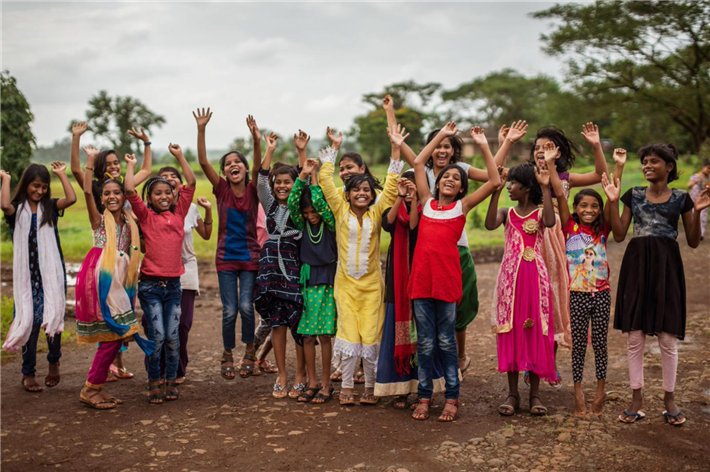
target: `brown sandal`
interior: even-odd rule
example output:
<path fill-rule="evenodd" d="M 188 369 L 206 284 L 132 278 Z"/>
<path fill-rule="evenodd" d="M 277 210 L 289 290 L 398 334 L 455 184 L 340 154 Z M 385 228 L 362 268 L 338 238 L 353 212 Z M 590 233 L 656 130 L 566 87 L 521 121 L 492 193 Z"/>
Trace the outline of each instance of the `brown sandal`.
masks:
<path fill-rule="evenodd" d="M 101 389 L 88 389 L 92 393 L 87 393 L 86 389 L 82 388 L 79 399 L 80 402 L 92 408 L 99 410 L 106 410 L 113 409 L 117 406 L 115 402 L 104 398 L 101 393 Z"/>
<path fill-rule="evenodd" d="M 415 409 L 412 414 L 412 416 L 415 420 L 422 421 L 429 419 L 430 413 L 431 403 L 431 399 L 420 398 L 417 403 Z"/>
<path fill-rule="evenodd" d="M 50 388 L 55 386 L 59 384 L 61 378 L 60 374 L 52 375 L 48 374 L 45 378 L 45 386 L 50 387 Z M 55 364 L 57 369 L 58 369 L 60 365 L 59 361 Z M 52 365 L 51 363 L 50 366 Z"/>
<path fill-rule="evenodd" d="M 439 422 L 451 422 L 456 421 L 459 417 L 458 410 L 459 412 L 460 403 L 458 399 L 447 399 L 445 402 L 445 407 L 438 419 Z M 447 405 L 455 406 L 456 410 L 452 415 L 450 410 L 447 412 Z"/>
<path fill-rule="evenodd" d="M 43 391 L 43 387 L 35 381 L 34 380 L 35 376 L 29 376 L 23 375 L 21 381 L 21 383 L 25 391 L 32 393 L 39 393 Z M 33 385 L 27 385 L 25 382 L 26 379 L 31 379 L 35 382 L 34 383 Z"/>

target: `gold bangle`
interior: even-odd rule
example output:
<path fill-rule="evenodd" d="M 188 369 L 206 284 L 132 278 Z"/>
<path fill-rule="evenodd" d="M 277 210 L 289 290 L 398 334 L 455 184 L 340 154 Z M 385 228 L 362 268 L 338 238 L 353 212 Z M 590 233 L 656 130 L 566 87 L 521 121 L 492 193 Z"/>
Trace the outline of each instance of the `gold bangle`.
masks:
<path fill-rule="evenodd" d="M 86 166 L 87 171 L 88 170 L 92 170 L 93 172 L 94 168 L 92 167 Z"/>
<path fill-rule="evenodd" d="M 509 137 L 506 138 L 512 143 L 510 144 L 515 144 L 516 142 L 516 141 Z"/>
<path fill-rule="evenodd" d="M 213 222 L 211 221 L 209 222 L 204 222 L 205 225 L 212 225 Z"/>

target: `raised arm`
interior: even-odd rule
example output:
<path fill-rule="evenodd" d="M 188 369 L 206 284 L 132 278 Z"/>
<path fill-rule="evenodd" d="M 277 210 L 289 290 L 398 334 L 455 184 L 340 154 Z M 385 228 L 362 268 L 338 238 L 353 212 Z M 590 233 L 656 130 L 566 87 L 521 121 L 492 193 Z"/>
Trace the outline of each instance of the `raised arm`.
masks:
<path fill-rule="evenodd" d="M 212 167 L 207 158 L 206 145 L 206 139 L 205 135 L 206 131 L 206 127 L 211 118 L 212 113 L 208 107 L 206 111 L 203 107 L 192 114 L 196 120 L 198 132 L 198 140 L 197 145 L 198 161 L 206 177 L 214 187 L 218 186 L 220 179 L 218 172 Z"/>
<path fill-rule="evenodd" d="M 88 171 L 84 173 L 83 190 L 90 222 L 93 230 L 95 230 L 99 228 L 101 221 L 101 214 L 98 209 L 93 194 L 93 180 L 92 176 L 96 159 L 100 151 L 90 146 L 84 148 L 87 155 L 87 160 L 86 169 Z"/>
<path fill-rule="evenodd" d="M 607 197 L 607 206 L 610 207 L 610 222 L 615 241 L 620 242 L 624 241 L 630 224 L 632 214 L 630 207 L 625 205 L 623 214 L 619 217 L 619 203 L 621 187 L 619 179 L 612 176 L 610 181 L 608 176 L 604 173 L 601 180 L 602 187 Z"/>
<path fill-rule="evenodd" d="M 80 148 L 80 137 L 87 131 L 88 125 L 84 122 L 72 123 L 72 141 L 70 155 L 70 169 L 78 184 L 83 185 L 84 179 L 84 173 L 81 168 L 80 158 L 79 154 Z"/>
<path fill-rule="evenodd" d="M 558 154 L 559 150 L 553 142 L 549 141 L 543 147 L 545 163 L 550 176 L 550 183 L 558 203 L 558 210 L 562 226 L 565 226 L 570 216 L 569 206 L 566 193 L 565 193 L 562 182 L 557 171 L 555 164 L 556 157 Z"/>
<path fill-rule="evenodd" d="M 171 143 L 168 148 L 170 153 L 175 157 L 179 164 L 184 177 L 186 182 L 186 187 L 196 187 L 196 179 L 193 171 L 182 152 L 181 147 L 177 144 L 173 144 Z"/>
<path fill-rule="evenodd" d="M 528 126 L 525 120 L 521 120 L 512 123 L 510 128 L 503 124 L 499 132 L 498 140 L 499 147 L 494 159 L 495 166 L 504 166 L 508 152 L 513 145 L 524 136 L 527 131 Z M 480 182 L 487 182 L 489 177 L 487 170 L 470 167 L 468 173 L 469 179 Z"/>
<path fill-rule="evenodd" d="M 471 194 L 464 197 L 462 203 L 464 215 L 466 214 L 473 208 L 491 195 L 500 184 L 501 182 L 497 167 L 491 152 L 483 129 L 479 127 L 474 127 L 469 131 L 474 142 L 481 148 L 486 166 L 487 174 L 486 183 Z"/>
<path fill-rule="evenodd" d="M 297 149 L 298 157 L 298 167 L 302 169 L 307 159 L 307 155 L 306 151 L 308 143 L 310 140 L 310 136 L 303 131 L 299 129 L 298 134 L 294 134 L 294 143 Z"/>
<path fill-rule="evenodd" d="M 486 215 L 485 224 L 486 229 L 491 230 L 496 229 L 505 223 L 507 212 L 506 208 L 498 208 L 499 197 L 505 185 L 507 178 L 507 170 L 502 166 L 498 168 L 501 179 L 501 182 L 492 195 L 489 202 L 489 207 Z"/>
<path fill-rule="evenodd" d="M 393 100 L 391 95 L 387 94 L 383 100 L 383 108 L 386 114 L 387 124 L 388 129 L 396 129 L 397 124 Z M 410 167 L 414 167 L 414 161 L 418 155 L 410 148 L 406 142 L 404 142 L 401 147 L 401 157 Z"/>
<path fill-rule="evenodd" d="M 542 169 L 538 167 L 535 168 L 535 172 L 536 178 L 541 188 L 543 196 L 543 202 L 542 217 L 544 225 L 549 228 L 555 226 L 556 222 L 555 214 L 550 189 L 550 176 L 546 165 Z"/>
<path fill-rule="evenodd" d="M 127 164 L 127 168 L 125 177 L 124 186 L 125 194 L 128 196 L 138 195 L 135 189 L 135 167 L 137 163 L 135 155 L 130 154 L 126 154 L 124 158 Z"/>
<path fill-rule="evenodd" d="M 265 136 L 266 144 L 267 142 L 267 149 L 261 164 L 261 170 L 269 171 L 271 166 L 271 162 L 276 148 L 278 137 L 275 133 L 272 132 Z"/>
<path fill-rule="evenodd" d="M 417 190 L 420 201 L 424 204 L 431 196 L 427 179 L 424 167 L 428 159 L 439 144 L 443 139 L 454 136 L 459 132 L 455 122 L 449 122 L 439 132 L 422 150 L 416 158 L 414 162 L 414 166 Z"/>
<path fill-rule="evenodd" d="M 261 135 L 257 123 L 252 115 L 248 115 L 246 120 L 253 142 L 253 151 L 252 174 L 251 176 L 252 182 L 257 182 L 260 168 L 261 168 L 262 153 L 261 146 Z"/>
<path fill-rule="evenodd" d="M 15 207 L 11 204 L 11 175 L 6 171 L 0 169 L 0 180 L 2 184 L 2 188 L 0 192 L 0 207 L 5 215 L 13 215 L 16 211 Z"/>
<path fill-rule="evenodd" d="M 334 214 L 339 214 L 342 210 L 342 206 L 346 204 L 345 200 L 341 197 L 337 190 L 333 181 L 334 166 L 337 155 L 337 149 L 330 147 L 319 152 L 319 158 L 322 164 L 320 169 L 319 178 L 319 184 L 323 192 L 324 197 Z"/>
<path fill-rule="evenodd" d="M 400 179 L 405 180 L 408 188 L 408 192 L 411 196 L 410 211 L 410 229 L 416 229 L 419 223 L 420 217 L 418 208 L 419 204 L 416 187 L 414 183 L 406 179 Z"/>
<path fill-rule="evenodd" d="M 382 194 L 378 202 L 375 203 L 375 207 L 378 211 L 383 212 L 387 208 L 393 205 L 397 197 L 397 188 L 398 176 L 401 174 L 404 164 L 400 159 L 401 155 L 400 151 L 403 142 L 410 133 L 404 134 L 406 130 L 397 124 L 397 128 L 393 130 L 388 129 L 388 135 L 392 145 L 390 167 L 389 165 L 388 174 Z"/>
<path fill-rule="evenodd" d="M 694 211 L 688 211 L 682 214 L 682 217 L 688 245 L 692 248 L 696 248 L 699 246 L 701 235 L 701 212 L 710 206 L 710 188 L 705 187 L 696 199 L 694 203 Z"/>
<path fill-rule="evenodd" d="M 614 173 L 610 176 L 613 182 L 616 178 L 620 183 L 622 179 L 623 169 L 626 162 L 627 154 L 625 149 L 620 148 L 616 148 L 613 154 L 613 158 L 615 162 L 615 168 Z M 611 228 L 611 223 L 612 205 L 607 204 L 604 209 L 604 220 L 607 225 Z M 618 208 L 617 211 L 618 214 Z"/>
<path fill-rule="evenodd" d="M 406 185 L 407 179 L 400 179 L 397 185 L 397 197 L 389 212 L 387 214 L 387 221 L 388 225 L 392 225 L 395 223 L 399 209 L 405 198 L 408 190 Z"/>
<path fill-rule="evenodd" d="M 592 185 L 601 182 L 601 175 L 607 171 L 607 166 L 606 161 L 601 144 L 600 136 L 597 125 L 589 122 L 583 128 L 582 134 L 585 140 L 591 145 L 595 160 L 595 171 L 583 174 L 571 173 L 569 179 L 570 187 L 579 187 Z"/>
<path fill-rule="evenodd" d="M 213 225 L 212 206 L 210 201 L 206 197 L 202 196 L 197 198 L 197 205 L 205 209 L 205 215 L 204 220 L 198 217 L 197 223 L 196 230 L 199 235 L 205 240 L 209 240 L 211 236 Z"/>
<path fill-rule="evenodd" d="M 308 174 L 304 162 L 304 166 L 302 169 L 298 179 L 295 181 L 287 200 L 287 204 L 292 222 L 298 230 L 303 231 L 305 226 L 305 222 L 300 207 L 300 202 L 304 189 L 306 186 L 306 181 Z"/>
<path fill-rule="evenodd" d="M 75 204 L 77 199 L 75 191 L 68 179 L 65 172 L 67 167 L 65 162 L 53 161 L 51 164 L 51 170 L 59 179 L 62 184 L 65 196 L 57 201 L 57 210 L 63 210 Z"/>
<path fill-rule="evenodd" d="M 134 126 L 132 129 L 127 131 L 127 133 L 136 138 L 141 140 L 144 144 L 144 154 L 141 168 L 135 175 L 135 179 L 136 185 L 139 185 L 150 177 L 152 170 L 152 158 L 151 143 L 147 134 L 141 126 L 140 133 Z"/>

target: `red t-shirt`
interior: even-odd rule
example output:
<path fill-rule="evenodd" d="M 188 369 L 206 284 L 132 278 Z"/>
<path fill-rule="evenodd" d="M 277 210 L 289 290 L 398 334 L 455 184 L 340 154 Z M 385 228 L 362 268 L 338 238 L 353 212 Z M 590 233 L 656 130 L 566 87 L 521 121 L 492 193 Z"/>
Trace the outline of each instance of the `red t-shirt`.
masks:
<path fill-rule="evenodd" d="M 142 233 L 145 241 L 146 253 L 141 265 L 141 273 L 149 276 L 162 277 L 179 277 L 185 272 L 181 257 L 184 235 L 184 221 L 190 207 L 195 191 L 195 187 L 182 187 L 179 198 L 173 211 L 167 211 L 158 213 L 148 208 L 137 194 L 126 197 L 141 226 Z"/>
<path fill-rule="evenodd" d="M 240 197 L 236 197 L 229 184 L 224 178 L 220 178 L 219 184 L 212 190 L 216 198 L 219 220 L 217 248 L 215 261 L 217 272 L 231 270 L 237 271 L 246 270 L 257 271 L 259 267 L 259 255 L 261 247 L 258 232 L 258 222 L 259 204 L 256 187 L 252 182 L 247 183 L 244 194 Z"/>

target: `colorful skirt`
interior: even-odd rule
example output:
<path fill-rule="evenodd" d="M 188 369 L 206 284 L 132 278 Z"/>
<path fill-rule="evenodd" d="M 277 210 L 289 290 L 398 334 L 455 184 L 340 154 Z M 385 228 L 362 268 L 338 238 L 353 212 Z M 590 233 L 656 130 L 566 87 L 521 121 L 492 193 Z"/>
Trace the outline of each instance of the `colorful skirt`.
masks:
<path fill-rule="evenodd" d="M 297 333 L 305 336 L 327 335 L 332 336 L 336 334 L 336 325 L 337 315 L 334 298 L 334 289 L 332 285 L 307 286 L 304 295 L 304 310 L 298 326 Z"/>
<path fill-rule="evenodd" d="M 548 319 L 548 336 L 543 335 L 540 314 L 539 290 L 537 284 L 531 286 L 531 281 L 538 281 L 539 276 L 536 264 L 530 263 L 521 263 L 517 275 L 513 308 L 512 330 L 497 335 L 498 368 L 500 372 L 514 372 L 529 371 L 544 379 L 551 380 L 557 379 L 556 373 L 554 351 L 554 326 L 551 319 Z M 531 327 L 525 327 L 526 320 L 530 320 L 528 324 L 532 323 Z M 547 309 L 548 316 L 552 318 L 550 309 Z"/>
<path fill-rule="evenodd" d="M 409 372 L 400 377 L 397 372 L 394 360 L 395 340 L 395 304 L 387 303 L 378 363 L 374 395 L 379 396 L 400 396 L 418 393 L 418 367 L 414 365 L 410 366 Z M 433 379 L 434 393 L 445 391 L 445 382 L 443 374 L 440 351 L 436 348 L 433 361 Z"/>
<path fill-rule="evenodd" d="M 463 293 L 462 298 L 457 307 L 457 316 L 455 328 L 456 332 L 461 332 L 465 331 L 468 325 L 474 320 L 478 313 L 479 305 L 477 286 L 477 276 L 470 249 L 466 247 L 458 246 L 462 274 L 462 283 Z"/>
<path fill-rule="evenodd" d="M 130 260 L 128 254 L 117 255 L 115 268 L 108 295 L 106 300 L 111 312 L 111 317 L 117 324 L 130 326 L 128 330 L 124 335 L 120 335 L 111 330 L 104 320 L 99 300 L 98 288 L 99 264 L 104 248 L 93 247 L 89 252 L 83 262 L 79 271 L 75 288 L 76 300 L 77 343 L 87 344 L 131 339 L 139 330 L 135 311 L 123 285 L 126 279 Z"/>

